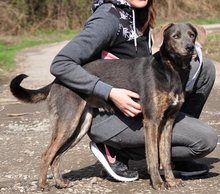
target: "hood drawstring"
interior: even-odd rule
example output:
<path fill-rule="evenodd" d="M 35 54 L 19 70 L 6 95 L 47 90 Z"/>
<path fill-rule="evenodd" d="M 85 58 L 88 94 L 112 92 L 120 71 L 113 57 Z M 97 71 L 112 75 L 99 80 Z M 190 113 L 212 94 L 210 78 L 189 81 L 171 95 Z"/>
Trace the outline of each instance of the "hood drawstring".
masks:
<path fill-rule="evenodd" d="M 136 52 L 137 54 L 137 37 L 136 28 L 135 15 L 135 11 L 136 10 L 132 9 L 133 23 L 134 37 L 134 44 Z"/>
<path fill-rule="evenodd" d="M 152 53 L 152 45 L 153 45 L 152 41 L 151 32 L 152 28 L 150 26 L 149 29 L 149 36 L 148 34 L 149 38 L 148 40 L 149 42 L 149 49 L 151 55 Z"/>

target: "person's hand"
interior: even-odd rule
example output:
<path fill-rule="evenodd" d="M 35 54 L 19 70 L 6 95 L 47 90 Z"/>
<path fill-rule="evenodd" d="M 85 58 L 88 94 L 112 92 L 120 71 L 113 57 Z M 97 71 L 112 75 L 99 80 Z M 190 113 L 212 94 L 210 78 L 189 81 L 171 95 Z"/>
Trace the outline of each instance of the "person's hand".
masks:
<path fill-rule="evenodd" d="M 141 99 L 140 98 L 139 94 L 133 92 L 125 89 L 113 88 L 112 88 L 111 92 L 110 90 L 109 98 L 126 116 L 129 117 L 134 117 L 141 113 L 141 108 L 140 104 L 139 104 L 132 99 L 132 98 L 139 99 Z"/>

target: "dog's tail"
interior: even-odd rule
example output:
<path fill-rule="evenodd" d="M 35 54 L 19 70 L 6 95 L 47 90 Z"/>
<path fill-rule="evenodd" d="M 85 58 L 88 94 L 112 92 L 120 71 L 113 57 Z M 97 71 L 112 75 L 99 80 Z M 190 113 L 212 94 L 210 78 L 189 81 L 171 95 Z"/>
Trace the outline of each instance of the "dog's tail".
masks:
<path fill-rule="evenodd" d="M 13 79 L 10 84 L 10 89 L 13 95 L 21 101 L 28 103 L 37 103 L 46 100 L 46 99 L 49 94 L 51 87 L 53 83 L 53 82 L 46 86 L 42 88 L 35 90 L 27 89 L 20 86 L 20 82 L 21 83 L 23 79 L 27 78 L 28 76 L 24 74 L 20 74 Z"/>

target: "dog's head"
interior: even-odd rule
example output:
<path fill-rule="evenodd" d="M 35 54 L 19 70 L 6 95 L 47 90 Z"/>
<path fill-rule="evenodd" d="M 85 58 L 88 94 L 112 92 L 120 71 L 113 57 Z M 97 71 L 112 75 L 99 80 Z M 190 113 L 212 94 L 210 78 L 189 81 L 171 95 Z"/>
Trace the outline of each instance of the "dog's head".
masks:
<path fill-rule="evenodd" d="M 155 44 L 161 48 L 161 52 L 167 56 L 175 60 L 175 59 L 182 60 L 190 61 L 194 52 L 194 47 L 197 36 L 198 37 L 200 44 L 204 44 L 206 40 L 206 31 L 203 27 L 195 25 L 189 23 L 183 24 L 176 24 L 170 23 L 172 24 L 167 24 L 163 26 L 156 28 L 152 30 L 152 36 Z"/>

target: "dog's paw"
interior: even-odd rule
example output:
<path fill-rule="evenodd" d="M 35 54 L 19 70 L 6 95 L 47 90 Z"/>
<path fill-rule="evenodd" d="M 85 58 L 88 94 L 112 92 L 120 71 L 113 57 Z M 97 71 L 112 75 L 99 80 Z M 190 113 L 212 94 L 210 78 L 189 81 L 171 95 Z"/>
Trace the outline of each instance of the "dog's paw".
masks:
<path fill-rule="evenodd" d="M 169 184 L 168 184 L 165 182 L 161 182 L 159 183 L 153 184 L 153 188 L 156 190 L 166 190 L 170 189 Z"/>
<path fill-rule="evenodd" d="M 42 185 L 38 185 L 37 189 L 40 191 L 44 192 L 49 191 L 51 190 L 52 186 L 47 183 L 46 183 Z"/>
<path fill-rule="evenodd" d="M 65 188 L 69 188 L 74 186 L 74 182 L 71 181 L 67 179 L 63 179 L 56 182 L 56 188 L 60 189 Z"/>
<path fill-rule="evenodd" d="M 170 187 L 184 187 L 185 185 L 185 183 L 180 179 L 176 179 L 173 181 L 169 181 L 168 184 Z"/>
<path fill-rule="evenodd" d="M 185 185 L 185 183 L 181 180 L 183 179 L 176 179 L 176 181 L 177 185 L 176 183 L 177 187 L 184 187 Z"/>

